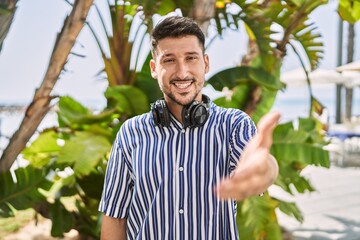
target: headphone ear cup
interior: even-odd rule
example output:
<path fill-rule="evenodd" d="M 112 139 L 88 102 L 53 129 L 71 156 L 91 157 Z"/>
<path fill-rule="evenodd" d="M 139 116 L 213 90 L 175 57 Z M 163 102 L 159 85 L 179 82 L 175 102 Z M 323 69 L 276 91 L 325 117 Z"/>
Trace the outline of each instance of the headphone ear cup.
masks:
<path fill-rule="evenodd" d="M 167 109 L 165 100 L 161 99 L 159 101 L 158 99 L 155 103 L 151 104 L 151 110 L 154 122 L 157 126 L 169 127 L 170 123 L 170 117 L 168 109 Z"/>
<path fill-rule="evenodd" d="M 191 115 L 191 125 L 196 126 L 194 127 L 199 127 L 204 125 L 207 120 L 209 116 L 208 111 L 205 105 L 201 103 L 194 107 L 191 111 L 192 111 L 190 117 Z"/>
<path fill-rule="evenodd" d="M 199 127 L 204 125 L 207 120 L 209 116 L 208 109 L 208 102 L 205 102 L 199 103 L 195 101 L 188 106 L 183 107 L 182 114 L 182 116 L 183 124 L 185 128 L 189 126 L 192 127 Z"/>

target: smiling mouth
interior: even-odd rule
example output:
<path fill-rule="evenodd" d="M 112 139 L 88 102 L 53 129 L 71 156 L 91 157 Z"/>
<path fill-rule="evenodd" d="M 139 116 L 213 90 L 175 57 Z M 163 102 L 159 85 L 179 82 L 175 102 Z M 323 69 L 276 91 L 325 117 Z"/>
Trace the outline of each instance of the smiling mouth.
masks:
<path fill-rule="evenodd" d="M 192 80 L 188 80 L 186 81 L 173 81 L 170 83 L 176 86 L 174 87 L 177 87 L 179 89 L 185 89 L 189 87 L 194 81 Z"/>
<path fill-rule="evenodd" d="M 191 82 L 177 82 L 173 83 L 177 88 L 181 89 L 185 89 L 191 85 L 192 84 L 192 80 Z"/>

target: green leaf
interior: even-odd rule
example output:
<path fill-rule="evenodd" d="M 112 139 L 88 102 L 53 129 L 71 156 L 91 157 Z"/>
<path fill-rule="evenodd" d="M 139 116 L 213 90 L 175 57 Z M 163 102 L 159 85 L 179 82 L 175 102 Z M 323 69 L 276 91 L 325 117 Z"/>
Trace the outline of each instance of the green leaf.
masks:
<path fill-rule="evenodd" d="M 46 200 L 45 196 L 38 191 L 41 189 L 46 190 L 50 189 L 52 183 L 46 179 L 47 169 L 36 169 L 30 165 L 25 168 L 19 168 L 14 171 L 14 179 L 12 174 L 8 171 L 0 173 L 0 216 L 4 217 L 13 216 L 15 210 L 22 210 L 30 208 L 35 204 Z"/>
<path fill-rule="evenodd" d="M 211 85 L 212 85 L 215 90 L 222 91 L 224 87 L 228 87 L 230 89 L 234 88 L 237 85 L 241 83 L 245 83 L 249 82 L 249 67 L 239 66 L 241 67 L 235 67 L 226 69 L 219 72 L 214 75 L 208 79 L 207 83 Z"/>
<path fill-rule="evenodd" d="M 212 85 L 217 91 L 222 91 L 224 87 L 228 87 L 230 89 L 234 88 L 237 85 L 247 83 L 251 81 L 260 85 L 266 87 L 270 89 L 276 90 L 284 88 L 284 84 L 280 82 L 280 80 L 271 74 L 270 74 L 260 67 L 253 67 L 242 66 L 238 67 L 234 67 L 223 70 L 219 72 L 214 75 L 209 79 L 208 79 L 207 83 Z"/>
<path fill-rule="evenodd" d="M 60 150 L 60 146 L 57 143 L 58 136 L 56 135 L 58 134 L 53 131 L 46 131 L 42 133 L 31 143 L 31 145 L 25 148 L 22 152 L 24 158 L 29 161 L 34 166 L 39 168 L 48 165 L 51 159 L 55 157 L 56 157 Z"/>
<path fill-rule="evenodd" d="M 66 210 L 66 209 L 59 199 L 56 199 L 54 203 L 50 205 L 50 217 L 52 221 L 51 234 L 54 237 L 64 237 L 63 233 L 68 232 L 72 229 L 73 225 L 73 223 L 72 214 Z"/>
<path fill-rule="evenodd" d="M 256 124 L 260 119 L 260 118 L 270 111 L 275 101 L 277 93 L 277 91 L 272 90 L 262 87 L 262 96 L 260 100 L 256 106 L 256 108 L 254 112 L 251 117 Z"/>
<path fill-rule="evenodd" d="M 214 103 L 220 106 L 227 108 L 234 108 L 243 109 L 245 105 L 248 98 L 248 94 L 250 91 L 250 85 L 244 84 L 239 84 L 234 88 L 230 99 L 227 98 L 229 97 L 222 97 L 215 100 L 214 99 Z"/>
<path fill-rule="evenodd" d="M 358 0 L 339 0 L 338 11 L 339 14 L 342 19 L 352 24 L 355 24 L 360 18 L 360 1 Z"/>
<path fill-rule="evenodd" d="M 103 185 L 104 179 L 104 174 L 101 174 L 93 172 L 88 175 L 80 179 L 78 179 L 77 183 L 80 185 L 81 189 L 85 192 L 86 196 L 91 197 L 89 198 L 99 199 L 101 198 Z"/>
<path fill-rule="evenodd" d="M 125 85 L 121 85 L 123 86 L 118 86 L 110 87 L 106 90 L 105 95 L 108 100 L 110 107 L 117 107 L 121 111 L 125 112 L 127 115 L 132 116 L 141 114 L 145 112 L 149 111 L 150 107 L 148 100 L 145 94 L 139 89 L 133 86 Z"/>
<path fill-rule="evenodd" d="M 58 115 L 59 126 L 62 126 L 71 125 L 71 123 L 76 122 L 82 116 L 86 115 L 91 113 L 88 109 L 72 98 L 70 97 L 61 97 L 58 104 L 59 108 Z"/>
<path fill-rule="evenodd" d="M 249 76 L 251 80 L 260 85 L 268 88 L 272 90 L 279 90 L 285 87 L 285 85 L 281 82 L 279 78 L 277 78 L 271 74 L 270 74 L 261 68 L 250 68 L 249 71 Z"/>
<path fill-rule="evenodd" d="M 279 209 L 284 213 L 291 217 L 293 217 L 298 221 L 301 223 L 305 220 L 304 219 L 301 210 L 297 207 L 296 203 L 290 202 L 285 202 L 278 199 L 277 200 L 279 203 Z"/>
<path fill-rule="evenodd" d="M 107 123 L 111 122 L 116 116 L 116 112 L 112 109 L 101 112 L 98 114 L 94 114 L 88 109 L 72 98 L 70 97 L 61 97 L 59 103 L 59 109 L 57 113 L 58 115 L 59 126 L 62 127 L 68 126 L 74 129 L 78 129 L 80 126 L 92 124 L 98 123 L 100 124 Z"/>
<path fill-rule="evenodd" d="M 281 239 L 281 230 L 276 217 L 275 210 L 278 205 L 278 202 L 269 197 L 268 193 L 266 193 L 261 197 L 257 196 L 251 197 L 242 201 L 238 203 L 237 216 L 237 223 L 239 230 L 241 239 L 250 240 L 259 239 Z"/>
<path fill-rule="evenodd" d="M 108 139 L 100 135 L 96 135 L 88 132 L 77 132 L 74 137 L 72 137 L 68 140 L 66 142 L 64 146 L 61 150 L 57 159 L 57 163 L 64 164 L 72 166 L 76 176 L 82 177 L 91 173 L 96 165 L 100 162 L 110 150 L 111 144 Z"/>

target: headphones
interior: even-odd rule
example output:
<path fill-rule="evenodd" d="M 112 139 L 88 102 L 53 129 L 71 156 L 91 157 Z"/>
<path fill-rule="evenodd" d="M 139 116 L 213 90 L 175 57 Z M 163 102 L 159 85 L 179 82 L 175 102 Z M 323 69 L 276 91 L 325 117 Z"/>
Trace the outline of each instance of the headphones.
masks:
<path fill-rule="evenodd" d="M 207 95 L 202 95 L 202 102 L 194 101 L 190 104 L 183 107 L 182 114 L 182 119 L 184 128 L 189 127 L 198 127 L 203 126 L 209 117 L 210 99 Z M 170 127 L 170 114 L 167 108 L 164 98 L 162 98 L 151 104 L 151 110 L 154 122 L 157 126 Z"/>

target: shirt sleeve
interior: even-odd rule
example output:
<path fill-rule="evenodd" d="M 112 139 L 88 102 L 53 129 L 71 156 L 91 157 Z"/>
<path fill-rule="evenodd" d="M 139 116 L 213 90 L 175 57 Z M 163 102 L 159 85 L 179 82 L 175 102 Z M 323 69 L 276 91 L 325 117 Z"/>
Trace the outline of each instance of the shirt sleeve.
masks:
<path fill-rule="evenodd" d="M 132 171 L 131 167 L 124 154 L 120 139 L 121 134 L 118 134 L 116 139 L 112 147 L 106 171 L 102 195 L 99 206 L 99 211 L 103 212 L 105 215 L 117 218 L 127 218 L 129 206 L 131 201 L 132 194 L 133 188 L 133 182 L 131 177 Z"/>
<path fill-rule="evenodd" d="M 230 173 L 235 169 L 246 146 L 256 133 L 257 129 L 255 124 L 251 118 L 247 115 L 244 113 L 242 113 L 246 116 L 239 117 L 236 119 L 233 126 L 234 126 L 231 137 L 230 148 L 230 166 L 229 164 L 230 170 L 229 168 Z"/>

